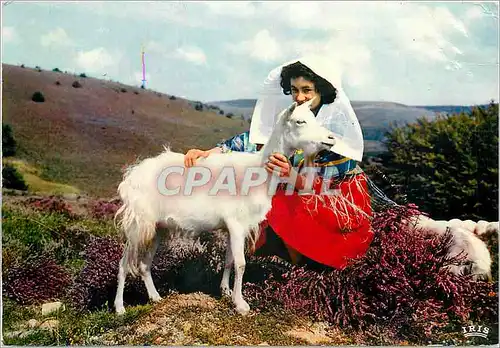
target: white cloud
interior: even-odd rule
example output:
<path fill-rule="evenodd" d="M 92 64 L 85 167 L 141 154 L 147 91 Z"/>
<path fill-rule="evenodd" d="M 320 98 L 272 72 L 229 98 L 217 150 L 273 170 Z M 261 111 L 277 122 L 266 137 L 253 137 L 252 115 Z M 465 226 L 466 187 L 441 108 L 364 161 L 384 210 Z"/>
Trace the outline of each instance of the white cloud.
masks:
<path fill-rule="evenodd" d="M 271 35 L 267 29 L 263 29 L 256 33 L 252 39 L 235 44 L 228 45 L 229 51 L 235 54 L 247 55 L 257 60 L 266 62 L 271 61 L 277 61 L 283 57 L 283 52 L 276 38 Z"/>
<path fill-rule="evenodd" d="M 146 54 L 149 53 L 167 54 L 167 49 L 166 45 L 154 40 L 149 40 L 144 46 L 144 47 Z"/>
<path fill-rule="evenodd" d="M 208 9 L 211 14 L 217 16 L 224 16 L 240 18 L 251 18 L 257 14 L 256 4 L 246 1 L 235 1 L 231 2 L 227 1 L 208 1 L 203 3 Z"/>
<path fill-rule="evenodd" d="M 10 26 L 4 26 L 6 27 L 2 27 L 2 40 L 4 43 L 8 43 L 15 42 L 18 38 L 18 36 L 15 28 Z"/>
<path fill-rule="evenodd" d="M 405 12 L 398 18 L 394 20 L 393 36 L 402 55 L 409 55 L 424 62 L 429 60 L 440 62 L 446 64 L 451 61 L 455 60 L 457 56 L 462 54 L 460 48 L 456 47 L 453 41 L 458 36 L 463 38 L 468 36 L 467 30 L 463 22 L 458 19 L 447 9 L 439 7 L 434 9 L 419 5 L 412 8 L 412 12 Z"/>
<path fill-rule="evenodd" d="M 175 57 L 193 63 L 197 65 L 203 65 L 207 63 L 207 59 L 205 54 L 203 50 L 201 48 L 194 46 L 183 46 L 185 47 L 180 47 L 176 49 L 174 56 Z"/>
<path fill-rule="evenodd" d="M 40 41 L 41 45 L 45 47 L 54 46 L 70 46 L 74 45 L 73 39 L 71 39 L 63 28 L 59 27 L 55 29 L 40 37 Z"/>
<path fill-rule="evenodd" d="M 86 51 L 81 51 L 77 53 L 75 60 L 76 65 L 86 71 L 90 72 L 99 73 L 103 73 L 111 67 L 118 65 L 120 59 L 116 56 L 114 56 L 108 52 L 105 48 L 101 47 L 92 50 Z"/>

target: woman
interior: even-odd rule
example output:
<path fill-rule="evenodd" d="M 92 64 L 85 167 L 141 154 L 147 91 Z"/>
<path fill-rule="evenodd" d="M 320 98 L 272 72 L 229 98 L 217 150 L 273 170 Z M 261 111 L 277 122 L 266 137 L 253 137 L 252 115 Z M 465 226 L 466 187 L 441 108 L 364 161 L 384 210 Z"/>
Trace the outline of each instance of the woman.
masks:
<path fill-rule="evenodd" d="M 240 151 L 251 152 L 258 151 L 268 139 L 279 110 L 279 92 L 292 96 L 293 101 L 300 104 L 315 98 L 311 108 L 320 123 L 337 135 L 335 144 L 330 151 L 323 151 L 317 154 L 311 164 L 320 168 L 313 186 L 317 195 L 285 195 L 285 189 L 278 190 L 273 199 L 272 208 L 267 217 L 266 223 L 262 224 L 261 235 L 256 245 L 257 254 L 266 254 L 265 249 L 275 249 L 276 242 L 284 244 L 288 251 L 289 260 L 296 264 L 300 262 L 303 256 L 320 264 L 341 269 L 345 267 L 351 259 L 364 256 L 373 238 L 370 223 L 371 209 L 366 177 L 357 164 L 361 160 L 363 152 L 363 139 L 360 126 L 348 99 L 341 88 L 337 72 L 323 59 L 316 57 L 306 57 L 298 61 L 289 62 L 272 70 L 265 82 L 263 94 L 257 102 L 252 118 L 251 130 L 220 143 L 213 149 L 206 151 L 195 149 L 189 150 L 184 157 L 186 166 L 193 166 L 197 158 L 206 157 L 213 153 L 223 153 L 231 151 Z M 269 173 L 278 168 L 282 177 L 292 177 L 293 171 L 298 170 L 295 189 L 301 191 L 306 184 L 306 175 L 301 172 L 306 161 L 298 150 L 288 158 L 283 154 L 272 154 L 265 168 Z M 328 182 L 330 189 L 337 190 L 338 196 L 320 195 L 320 189 L 324 181 Z"/>

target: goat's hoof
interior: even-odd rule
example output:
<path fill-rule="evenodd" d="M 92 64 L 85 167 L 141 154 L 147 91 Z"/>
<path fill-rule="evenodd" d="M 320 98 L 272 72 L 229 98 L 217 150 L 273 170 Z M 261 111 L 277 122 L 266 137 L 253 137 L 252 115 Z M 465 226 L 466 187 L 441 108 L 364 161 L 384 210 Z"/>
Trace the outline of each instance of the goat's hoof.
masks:
<path fill-rule="evenodd" d="M 236 304 L 236 310 L 240 315 L 245 316 L 250 312 L 250 307 L 246 301 L 243 300 Z"/>
<path fill-rule="evenodd" d="M 116 314 L 119 315 L 124 315 L 125 313 L 126 312 L 124 307 L 123 306 L 119 306 L 117 307 L 116 308 Z"/>
<path fill-rule="evenodd" d="M 221 287 L 221 292 L 223 296 L 232 297 L 232 290 L 227 287 Z"/>
<path fill-rule="evenodd" d="M 151 301 L 154 302 L 159 302 L 163 299 L 162 298 L 159 294 L 155 294 L 157 295 L 151 297 Z"/>

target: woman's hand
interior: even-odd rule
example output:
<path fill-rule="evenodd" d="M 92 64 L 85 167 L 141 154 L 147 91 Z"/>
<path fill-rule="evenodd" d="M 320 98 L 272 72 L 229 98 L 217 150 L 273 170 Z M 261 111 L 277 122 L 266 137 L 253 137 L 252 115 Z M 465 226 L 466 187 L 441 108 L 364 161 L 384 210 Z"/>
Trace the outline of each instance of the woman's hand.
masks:
<path fill-rule="evenodd" d="M 206 151 L 198 149 L 191 149 L 185 154 L 184 159 L 184 165 L 189 168 L 190 167 L 194 166 L 195 163 L 198 158 L 203 157 L 205 158 L 209 156 L 210 152 L 211 151 Z"/>
<path fill-rule="evenodd" d="M 289 177 L 292 171 L 292 166 L 289 160 L 283 155 L 279 153 L 274 153 L 269 156 L 268 162 L 266 163 L 265 168 L 268 173 L 272 174 L 274 170 L 278 171 L 280 177 Z"/>
<path fill-rule="evenodd" d="M 269 157 L 269 161 L 266 163 L 265 168 L 268 173 L 272 174 L 275 169 L 279 172 L 279 176 L 287 179 L 288 183 L 294 185 L 295 189 L 300 191 L 305 188 L 307 178 L 303 175 L 298 173 L 292 166 L 289 160 L 283 155 L 279 153 L 274 153 Z"/>

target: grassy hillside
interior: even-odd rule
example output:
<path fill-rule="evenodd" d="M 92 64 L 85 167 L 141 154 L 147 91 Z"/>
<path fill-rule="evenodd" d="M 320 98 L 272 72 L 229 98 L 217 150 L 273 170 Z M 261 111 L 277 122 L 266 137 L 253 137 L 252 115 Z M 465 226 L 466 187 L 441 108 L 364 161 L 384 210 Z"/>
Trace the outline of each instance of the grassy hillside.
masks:
<path fill-rule="evenodd" d="M 113 196 L 121 177 L 121 170 L 124 165 L 135 161 L 137 157 L 142 158 L 156 154 L 162 150 L 163 145 L 170 145 L 173 150 L 183 152 L 192 147 L 210 148 L 222 139 L 246 130 L 249 124 L 239 119 L 221 117 L 214 111 L 196 110 L 193 102 L 155 92 L 108 81 L 57 72 L 14 66 L 3 64 L 3 122 L 12 125 L 18 148 L 17 157 L 40 171 L 41 179 L 57 182 L 73 186 L 80 190 L 99 197 Z M 45 101 L 41 103 L 32 101 L 32 95 L 38 91 L 44 95 Z M 72 86 L 75 80 L 81 84 L 80 89 Z"/>

